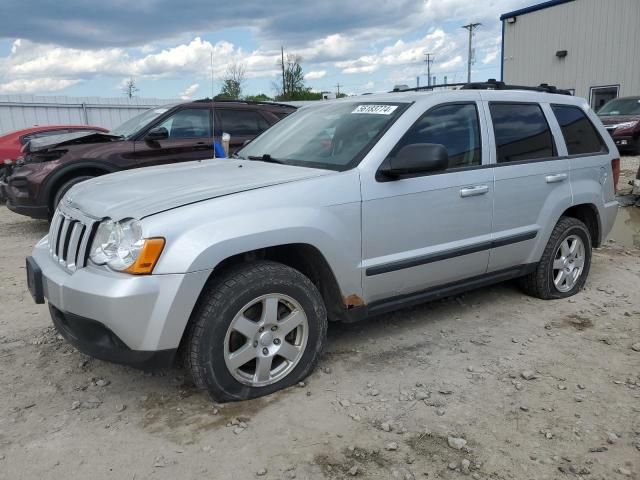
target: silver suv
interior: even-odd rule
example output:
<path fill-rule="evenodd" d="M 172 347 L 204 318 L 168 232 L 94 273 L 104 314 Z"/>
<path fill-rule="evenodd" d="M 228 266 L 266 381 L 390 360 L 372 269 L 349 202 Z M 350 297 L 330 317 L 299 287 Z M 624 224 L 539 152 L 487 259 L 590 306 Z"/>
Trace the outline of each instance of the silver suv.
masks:
<path fill-rule="evenodd" d="M 27 263 L 28 285 L 37 303 L 47 299 L 53 320 L 60 333 L 80 350 L 101 359 L 144 367 L 169 365 L 180 352 L 197 385 L 219 402 L 259 397 L 299 382 L 312 371 L 325 344 L 328 320 L 348 322 L 512 278 L 519 278 L 525 291 L 541 299 L 561 299 L 581 291 L 589 271 L 592 247 L 600 245 L 611 229 L 617 213 L 613 173 L 619 155 L 610 136 L 583 99 L 557 94 L 523 91 L 460 90 L 437 92 L 405 92 L 349 98 L 303 107 L 246 145 L 234 158 L 167 165 L 107 175 L 77 185 L 68 192 L 54 216 L 49 234 L 37 244 Z"/>

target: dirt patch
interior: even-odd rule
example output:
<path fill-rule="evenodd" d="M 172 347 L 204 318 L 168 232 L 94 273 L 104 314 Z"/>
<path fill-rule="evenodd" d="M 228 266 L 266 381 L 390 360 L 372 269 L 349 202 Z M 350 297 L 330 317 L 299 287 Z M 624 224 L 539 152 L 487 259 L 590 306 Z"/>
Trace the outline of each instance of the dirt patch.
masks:
<path fill-rule="evenodd" d="M 579 331 L 582 331 L 586 329 L 594 327 L 594 322 L 589 317 L 579 314 L 570 314 L 565 317 L 563 324 L 574 328 Z"/>
<path fill-rule="evenodd" d="M 176 443 L 185 445 L 192 444 L 205 434 L 212 433 L 221 428 L 239 429 L 245 430 L 255 415 L 272 403 L 276 402 L 281 393 L 249 401 L 221 404 L 213 404 L 208 396 L 189 385 L 181 386 L 177 394 L 170 394 L 159 392 L 152 392 L 141 399 L 142 418 L 140 423 L 143 429 L 151 433 L 167 438 Z"/>

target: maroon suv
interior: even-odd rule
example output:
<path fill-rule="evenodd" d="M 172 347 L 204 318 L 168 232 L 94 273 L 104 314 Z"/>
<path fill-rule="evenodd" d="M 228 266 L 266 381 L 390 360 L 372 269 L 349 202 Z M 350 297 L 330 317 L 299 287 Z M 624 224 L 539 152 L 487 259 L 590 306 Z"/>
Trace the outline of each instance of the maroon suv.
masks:
<path fill-rule="evenodd" d="M 230 153 L 234 153 L 244 144 L 296 109 L 288 105 L 257 102 L 217 101 L 213 105 L 210 99 L 154 108 L 146 111 L 108 132 L 79 132 L 33 140 L 24 148 L 24 158 L 14 165 L 6 165 L 3 173 L 0 177 L 0 196 L 12 211 L 35 218 L 49 218 L 61 198 L 75 184 L 93 177 L 126 169 L 186 161 L 206 159 L 213 156 L 213 131 L 215 125 L 215 135 L 218 139 L 222 132 L 231 134 Z"/>
<path fill-rule="evenodd" d="M 605 104 L 597 113 L 605 127 L 611 135 L 618 149 L 622 153 L 631 153 L 640 154 L 640 97 L 625 97 L 614 99 Z"/>

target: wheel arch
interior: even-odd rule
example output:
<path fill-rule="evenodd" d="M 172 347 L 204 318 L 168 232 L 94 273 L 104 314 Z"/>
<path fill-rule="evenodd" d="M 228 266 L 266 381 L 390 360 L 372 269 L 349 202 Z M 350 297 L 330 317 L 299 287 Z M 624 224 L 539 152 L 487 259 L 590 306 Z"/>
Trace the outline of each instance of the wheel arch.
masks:
<path fill-rule="evenodd" d="M 181 336 L 178 349 L 178 358 L 182 358 L 185 350 L 185 342 L 199 305 L 202 301 L 211 284 L 217 280 L 222 273 L 243 263 L 259 260 L 271 260 L 293 268 L 309 278 L 319 291 L 325 305 L 329 321 L 341 321 L 348 322 L 350 310 L 364 306 L 363 300 L 355 294 L 344 296 L 341 292 L 339 284 L 329 263 L 319 249 L 312 245 L 305 243 L 291 243 L 255 249 L 232 255 L 219 262 L 213 269 L 204 283 L 193 305 L 188 319 L 184 326 Z"/>
<path fill-rule="evenodd" d="M 115 167 L 101 162 L 91 161 L 80 161 L 56 170 L 47 180 L 42 195 L 42 204 L 46 204 L 51 210 L 54 197 L 59 187 L 73 178 L 84 175 L 98 176 L 118 171 Z"/>
<path fill-rule="evenodd" d="M 583 222 L 586 226 L 590 234 L 593 247 L 599 247 L 602 243 L 602 229 L 600 216 L 597 208 L 594 204 L 588 203 L 584 203 L 582 204 L 574 205 L 565 210 L 560 217 L 565 216 L 575 218 Z"/>
<path fill-rule="evenodd" d="M 293 268 L 309 278 L 318 289 L 325 303 L 330 321 L 343 321 L 345 314 L 348 310 L 362 305 L 364 301 L 358 296 L 353 294 L 346 296 L 342 295 L 338 281 L 328 261 L 316 246 L 305 243 L 292 243 L 266 247 L 235 254 L 226 258 L 217 264 L 211 272 L 207 281 L 199 297 L 198 302 L 209 284 L 217 279 L 221 272 L 242 263 L 258 260 L 271 260 Z"/>

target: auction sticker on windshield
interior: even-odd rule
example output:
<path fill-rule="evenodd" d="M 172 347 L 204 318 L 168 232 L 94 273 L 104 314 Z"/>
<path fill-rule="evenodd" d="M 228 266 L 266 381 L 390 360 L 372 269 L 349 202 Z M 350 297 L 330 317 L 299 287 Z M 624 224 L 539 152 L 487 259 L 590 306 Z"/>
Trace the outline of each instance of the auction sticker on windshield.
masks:
<path fill-rule="evenodd" d="M 355 108 L 351 113 L 372 114 L 385 115 L 389 115 L 397 109 L 397 105 L 375 105 L 370 104 L 366 105 L 360 105 Z"/>

